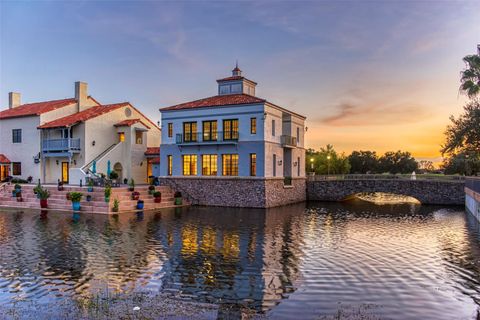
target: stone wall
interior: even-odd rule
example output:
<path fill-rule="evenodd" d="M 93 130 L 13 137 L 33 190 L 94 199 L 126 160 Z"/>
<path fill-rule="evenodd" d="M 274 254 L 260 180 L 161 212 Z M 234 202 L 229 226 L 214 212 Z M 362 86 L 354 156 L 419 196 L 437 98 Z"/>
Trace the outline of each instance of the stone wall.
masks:
<path fill-rule="evenodd" d="M 214 177 L 160 177 L 160 184 L 170 186 L 173 190 L 182 192 L 183 196 L 189 200 L 192 204 L 211 206 L 263 208 L 278 206 L 304 201 L 306 200 L 306 182 L 305 178 L 292 179 L 292 186 L 284 186 L 283 178 L 266 178 Z"/>
<path fill-rule="evenodd" d="M 464 182 L 460 181 L 413 180 L 393 180 L 388 180 L 309 180 L 307 183 L 307 196 L 308 200 L 324 201 L 340 201 L 355 194 L 363 192 L 380 192 L 391 193 L 410 196 L 415 198 L 424 204 L 455 205 L 464 205 L 465 201 Z"/>

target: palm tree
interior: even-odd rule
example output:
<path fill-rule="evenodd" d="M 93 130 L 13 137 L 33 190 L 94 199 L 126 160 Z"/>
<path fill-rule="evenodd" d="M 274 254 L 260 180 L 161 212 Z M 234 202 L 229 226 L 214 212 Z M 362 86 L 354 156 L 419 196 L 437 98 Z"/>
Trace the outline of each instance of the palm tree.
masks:
<path fill-rule="evenodd" d="M 478 54 L 474 55 L 469 55 L 463 58 L 463 60 L 466 64 L 466 68 L 462 71 L 461 76 L 461 83 L 460 90 L 467 94 L 468 97 L 472 99 L 479 95 L 480 95 L 480 45 L 477 46 Z"/>

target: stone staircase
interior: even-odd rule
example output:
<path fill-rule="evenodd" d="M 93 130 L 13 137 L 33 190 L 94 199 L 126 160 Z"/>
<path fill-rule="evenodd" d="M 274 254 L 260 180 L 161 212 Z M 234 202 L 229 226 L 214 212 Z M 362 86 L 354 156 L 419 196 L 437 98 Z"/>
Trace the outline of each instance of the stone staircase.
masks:
<path fill-rule="evenodd" d="M 56 186 L 53 185 L 49 186 L 42 186 L 50 191 L 50 197 L 48 200 L 48 209 L 59 211 L 72 211 L 72 206 L 71 201 L 66 199 L 66 194 L 73 191 L 82 192 L 81 208 L 80 212 L 111 214 L 114 200 L 117 199 L 120 201 L 119 208 L 119 212 L 138 211 L 136 208 L 137 204 L 137 200 L 132 200 L 131 197 L 132 192 L 126 187 L 112 188 L 112 192 L 109 203 L 106 203 L 104 199 L 104 188 L 98 187 L 94 187 L 94 192 L 88 192 L 88 187 L 68 186 L 64 186 L 64 191 L 58 191 Z M 16 198 L 11 195 L 15 185 L 11 184 L 3 187 L 0 191 L 0 207 L 17 208 L 25 208 L 40 209 L 40 201 L 33 192 L 34 185 L 22 185 L 22 194 L 23 202 L 18 202 Z M 174 191 L 169 186 L 156 186 L 154 191 L 160 191 L 162 195 L 161 203 L 155 203 L 153 195 L 149 194 L 148 186 L 137 186 L 134 190 L 140 193 L 140 200 L 144 201 L 144 210 L 151 210 L 169 207 L 175 207 L 173 195 Z M 87 195 L 93 196 L 90 202 L 85 199 Z M 188 205 L 184 198 L 183 205 Z"/>

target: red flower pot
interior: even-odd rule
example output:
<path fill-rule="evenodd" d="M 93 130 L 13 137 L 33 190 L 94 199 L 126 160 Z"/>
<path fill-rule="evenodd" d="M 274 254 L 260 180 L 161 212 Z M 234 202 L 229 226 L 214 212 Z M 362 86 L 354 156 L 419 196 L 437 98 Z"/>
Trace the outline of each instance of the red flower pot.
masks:
<path fill-rule="evenodd" d="M 155 197 L 154 200 L 155 203 L 161 203 L 161 197 Z"/>
<path fill-rule="evenodd" d="M 43 208 L 47 208 L 48 206 L 48 200 L 44 199 L 45 200 L 40 200 L 40 207 Z"/>

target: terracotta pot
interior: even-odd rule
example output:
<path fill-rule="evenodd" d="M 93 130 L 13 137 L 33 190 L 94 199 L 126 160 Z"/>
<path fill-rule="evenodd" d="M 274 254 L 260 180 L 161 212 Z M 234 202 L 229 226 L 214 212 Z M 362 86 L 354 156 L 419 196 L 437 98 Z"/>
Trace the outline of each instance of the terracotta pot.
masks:
<path fill-rule="evenodd" d="M 47 208 L 48 206 L 48 200 L 46 199 L 41 199 L 40 202 L 40 207 L 43 208 Z"/>
<path fill-rule="evenodd" d="M 161 203 L 161 197 L 155 197 L 154 200 L 155 203 Z"/>

